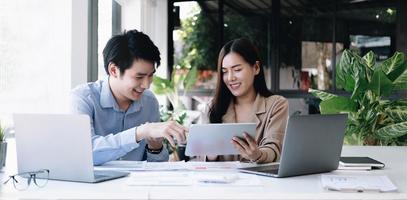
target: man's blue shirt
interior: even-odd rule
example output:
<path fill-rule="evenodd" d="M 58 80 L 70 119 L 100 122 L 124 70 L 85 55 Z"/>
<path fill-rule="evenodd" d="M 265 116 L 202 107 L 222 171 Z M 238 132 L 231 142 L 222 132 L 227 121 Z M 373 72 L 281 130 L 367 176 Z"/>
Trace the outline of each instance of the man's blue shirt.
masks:
<path fill-rule="evenodd" d="M 164 147 L 160 154 L 151 154 L 146 151 L 146 140 L 141 140 L 138 144 L 136 141 L 136 130 L 139 125 L 148 122 L 160 122 L 159 105 L 157 100 L 152 92 L 148 90 L 144 91 L 140 100 L 134 101 L 126 111 L 120 109 L 110 89 L 108 78 L 106 78 L 98 81 L 81 85 L 73 89 L 71 93 L 71 112 L 79 114 L 85 114 L 89 116 L 91 120 L 92 139 L 93 149 L 93 157 L 94 165 L 100 165 L 106 162 L 119 159 L 128 160 L 168 161 L 168 151 Z"/>

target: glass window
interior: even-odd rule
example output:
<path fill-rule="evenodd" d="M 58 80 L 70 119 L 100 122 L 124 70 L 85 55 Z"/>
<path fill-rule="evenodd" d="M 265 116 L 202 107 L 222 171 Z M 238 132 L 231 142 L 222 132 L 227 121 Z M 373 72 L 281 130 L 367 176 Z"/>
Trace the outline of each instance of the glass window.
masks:
<path fill-rule="evenodd" d="M 112 1 L 106 0 L 100 0 L 102 1 L 98 1 L 98 78 L 100 79 L 107 75 L 104 67 L 103 54 L 103 49 L 105 46 L 108 40 L 111 38 L 112 34 Z"/>
<path fill-rule="evenodd" d="M 211 89 L 215 88 L 216 82 L 216 76 L 217 56 L 219 47 L 218 42 L 218 24 L 217 1 L 206 1 L 204 2 L 187 1 L 185 2 L 178 2 L 174 3 L 174 13 L 175 17 L 174 22 L 173 38 L 174 44 L 174 63 L 173 68 L 178 73 L 182 73 L 183 69 L 194 67 L 198 67 L 198 77 L 194 88 L 201 89 Z"/>
<path fill-rule="evenodd" d="M 350 49 L 362 56 L 372 50 L 377 56 L 376 58 L 378 63 L 390 57 L 395 52 L 395 43 L 397 10 L 395 4 L 390 2 L 381 4 L 374 4 L 373 2 L 361 3 L 357 3 L 348 2 L 350 3 L 338 5 L 337 18 L 337 23 L 336 36 L 338 42 L 343 43 L 344 48 Z M 336 57 L 338 63 L 343 51 L 338 51 Z"/>
<path fill-rule="evenodd" d="M 281 10 L 279 40 L 280 45 L 279 54 L 279 90 L 302 90 L 306 91 L 310 88 L 314 88 L 322 90 L 329 90 L 333 88 L 333 79 L 332 75 L 333 67 L 332 59 L 333 53 L 333 22 L 334 6 L 333 1 L 327 0 L 320 4 L 304 4 L 300 2 L 288 1 L 281 1 Z"/>
<path fill-rule="evenodd" d="M 59 1 L 49 0 L 34 1 L 16 0 L 1 0 L 0 5 L 0 113 L 0 117 L 4 117 L 8 116 L 12 113 L 23 112 L 63 112 L 67 110 L 68 101 L 68 97 L 70 89 L 71 43 L 71 22 L 72 4 L 70 0 L 63 0 Z"/>
<path fill-rule="evenodd" d="M 224 10 L 224 43 L 225 43 L 231 40 L 243 37 L 251 40 L 258 49 L 264 70 L 266 81 L 269 88 L 271 87 L 271 74 L 270 67 L 271 69 L 270 46 L 270 29 L 271 21 L 270 23 L 271 11 L 271 0 L 265 0 L 260 2 L 250 1 L 230 0 L 232 1 L 225 1 Z"/>

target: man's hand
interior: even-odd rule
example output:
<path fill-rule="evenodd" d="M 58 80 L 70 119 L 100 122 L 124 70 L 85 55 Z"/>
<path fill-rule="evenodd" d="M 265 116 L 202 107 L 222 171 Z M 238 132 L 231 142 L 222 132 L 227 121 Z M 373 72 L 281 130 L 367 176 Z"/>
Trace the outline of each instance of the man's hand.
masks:
<path fill-rule="evenodd" d="M 241 156 L 249 160 L 253 161 L 257 161 L 262 155 L 262 153 L 259 148 L 255 141 L 251 136 L 246 133 L 244 133 L 244 138 L 234 137 L 233 137 L 231 142 L 238 151 L 240 152 Z"/>
<path fill-rule="evenodd" d="M 157 150 L 162 148 L 163 144 L 162 141 L 163 143 L 163 138 L 148 138 L 147 140 L 146 138 L 147 144 L 149 149 Z"/>
<path fill-rule="evenodd" d="M 179 143 L 185 143 L 186 141 L 186 132 L 188 132 L 188 129 L 174 121 L 167 121 L 169 122 L 151 123 L 147 123 L 142 125 L 137 128 L 136 140 L 139 141 L 143 139 L 148 139 L 146 140 L 151 141 L 158 138 L 163 138 L 167 139 L 169 143 L 173 146 L 175 146 L 175 142 L 174 139 L 176 139 L 178 144 Z"/>

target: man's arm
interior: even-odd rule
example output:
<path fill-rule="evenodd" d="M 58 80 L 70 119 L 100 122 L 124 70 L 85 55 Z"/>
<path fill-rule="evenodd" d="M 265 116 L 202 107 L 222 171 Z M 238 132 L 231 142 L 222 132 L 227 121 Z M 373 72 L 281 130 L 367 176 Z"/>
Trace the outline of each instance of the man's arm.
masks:
<path fill-rule="evenodd" d="M 139 146 L 139 143 L 136 142 L 136 138 L 135 134 L 137 130 L 136 128 L 132 128 L 115 134 L 110 134 L 106 136 L 101 136 L 95 134 L 93 119 L 94 110 L 91 102 L 87 99 L 71 92 L 71 112 L 78 114 L 85 114 L 90 117 L 91 125 L 92 142 L 93 152 L 93 161 L 94 165 L 100 165 L 106 162 L 118 159 Z"/>

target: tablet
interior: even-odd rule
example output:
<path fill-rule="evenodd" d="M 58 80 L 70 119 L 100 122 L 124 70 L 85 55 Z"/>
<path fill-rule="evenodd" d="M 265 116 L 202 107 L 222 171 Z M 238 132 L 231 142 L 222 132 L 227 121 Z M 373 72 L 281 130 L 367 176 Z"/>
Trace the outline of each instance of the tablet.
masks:
<path fill-rule="evenodd" d="M 256 132 L 256 123 L 220 123 L 218 124 L 195 124 L 191 125 L 187 139 L 187 143 L 186 148 L 185 155 L 190 156 L 213 155 L 234 155 L 239 154 L 239 150 L 235 149 L 231 141 L 234 136 L 243 137 L 243 133 L 245 132 L 255 138 Z"/>

